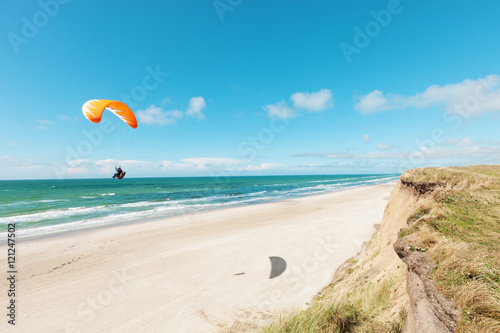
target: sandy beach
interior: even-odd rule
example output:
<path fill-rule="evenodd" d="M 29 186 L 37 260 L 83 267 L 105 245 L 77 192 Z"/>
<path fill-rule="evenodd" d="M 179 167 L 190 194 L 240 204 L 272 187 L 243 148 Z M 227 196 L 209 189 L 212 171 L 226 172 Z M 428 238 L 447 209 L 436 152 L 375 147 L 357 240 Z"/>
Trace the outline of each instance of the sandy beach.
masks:
<path fill-rule="evenodd" d="M 316 293 L 330 283 L 336 268 L 359 251 L 363 242 L 367 241 L 376 230 L 375 225 L 380 223 L 394 182 L 275 202 L 206 212 L 154 221 L 101 229 L 75 235 L 31 241 L 17 245 L 18 277 L 17 317 L 16 330 L 27 332 L 197 332 L 242 331 L 263 323 L 275 314 L 288 309 L 306 307 Z M 270 279 L 272 255 L 286 260 L 286 270 L 280 276 Z M 7 289 L 7 280 L 2 280 L 2 291 Z M 0 259 L 2 267 L 6 267 L 5 256 Z M 7 253 L 6 247 L 2 246 L 1 251 Z"/>

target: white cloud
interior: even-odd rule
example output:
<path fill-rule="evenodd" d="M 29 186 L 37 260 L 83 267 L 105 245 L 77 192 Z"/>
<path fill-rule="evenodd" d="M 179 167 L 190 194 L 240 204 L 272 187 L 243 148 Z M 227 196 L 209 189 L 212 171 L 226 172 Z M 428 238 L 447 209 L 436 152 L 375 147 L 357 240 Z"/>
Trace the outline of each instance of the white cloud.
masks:
<path fill-rule="evenodd" d="M 377 143 L 376 146 L 376 148 L 382 150 L 386 150 L 392 148 L 392 146 L 381 143 Z"/>
<path fill-rule="evenodd" d="M 44 119 L 38 119 L 40 120 L 36 120 L 39 125 L 36 128 L 39 130 L 47 130 L 47 127 L 45 127 L 53 124 L 52 121 L 51 121 Z"/>
<path fill-rule="evenodd" d="M 11 155 L 2 155 L 0 158 L 0 165 L 4 166 L 8 166 L 17 169 L 25 170 L 26 169 L 39 169 L 45 167 L 46 163 L 42 161 L 35 161 L 34 159 L 26 157 L 18 157 Z"/>
<path fill-rule="evenodd" d="M 119 161 L 114 162 L 116 163 L 116 162 L 120 163 L 133 166 L 142 166 L 146 164 L 150 164 L 152 162 L 147 161 L 135 160 L 123 160 Z"/>
<path fill-rule="evenodd" d="M 77 121 L 79 117 L 77 116 L 73 116 L 71 117 L 67 115 L 63 114 L 58 116 L 58 119 L 64 121 Z"/>
<path fill-rule="evenodd" d="M 66 168 L 62 173 L 63 174 L 72 175 L 93 174 L 100 173 L 98 174 L 112 173 L 114 170 L 114 159 L 103 160 L 97 161 L 89 159 L 74 159 L 76 160 L 71 160 L 67 163 Z"/>
<path fill-rule="evenodd" d="M 161 107 L 152 105 L 144 110 L 140 110 L 136 112 L 139 122 L 148 125 L 163 125 L 176 124 L 178 120 L 182 119 L 184 115 L 184 112 L 177 110 L 165 110 Z M 206 106 L 204 98 L 200 96 L 198 97 L 194 97 L 189 100 L 189 105 L 187 110 L 185 113 L 187 116 L 194 117 L 200 120 L 206 118 L 202 111 Z M 163 105 L 171 103 L 170 96 L 161 101 Z"/>
<path fill-rule="evenodd" d="M 187 111 L 186 112 L 187 115 L 191 117 L 195 117 L 200 120 L 205 118 L 205 116 L 201 111 L 207 106 L 203 97 L 199 96 L 200 97 L 194 97 L 190 99 L 189 103 L 189 107 Z"/>
<path fill-rule="evenodd" d="M 464 147 L 473 146 L 478 144 L 481 142 L 477 142 L 466 137 L 458 141 L 457 144 L 458 147 Z"/>
<path fill-rule="evenodd" d="M 390 108 L 388 105 L 388 99 L 382 95 L 384 94 L 379 90 L 374 90 L 368 94 L 359 98 L 359 102 L 355 105 L 355 109 L 360 110 L 364 114 L 372 113 L 377 112 L 389 110 Z"/>
<path fill-rule="evenodd" d="M 291 99 L 293 103 L 295 108 L 304 109 L 310 112 L 317 112 L 322 111 L 328 108 L 333 108 L 334 102 L 331 91 L 328 89 L 321 89 L 320 91 L 311 93 L 307 93 L 298 92 L 293 94 L 290 99 Z"/>
<path fill-rule="evenodd" d="M 448 147 L 438 147 L 434 148 L 422 147 L 420 150 L 425 158 L 433 160 L 441 160 L 445 159 L 466 161 L 467 164 L 471 163 L 475 164 L 482 163 L 493 163 L 498 164 L 500 153 L 500 146 L 493 146 L 475 145 L 473 146 L 459 146 L 450 148 Z"/>
<path fill-rule="evenodd" d="M 269 118 L 275 118 L 288 119 L 298 115 L 297 109 L 304 109 L 308 112 L 319 112 L 328 108 L 332 108 L 334 104 L 334 100 L 331 91 L 328 89 L 321 89 L 320 91 L 311 93 L 305 92 L 295 92 L 290 98 L 293 104 L 293 109 L 289 106 L 287 102 L 283 100 L 277 103 L 263 106 L 263 108 L 268 114 Z"/>
<path fill-rule="evenodd" d="M 155 165 L 163 170 L 168 172 L 177 171 L 205 171 L 217 169 L 226 168 L 235 169 L 235 165 L 239 165 L 244 162 L 235 159 L 229 158 L 225 158 L 206 157 L 202 158 L 189 158 L 183 159 L 179 161 L 175 161 L 167 160 L 158 162 L 153 165 Z"/>
<path fill-rule="evenodd" d="M 461 139 L 455 138 L 449 138 L 445 140 L 442 144 L 442 145 L 447 146 L 454 145 L 460 147 L 465 147 L 483 144 L 484 143 L 486 143 L 497 144 L 494 142 L 483 140 L 471 140 L 470 138 L 466 137 Z"/>
<path fill-rule="evenodd" d="M 173 161 L 167 160 L 163 160 L 165 161 L 159 161 L 157 165 L 161 167 L 163 170 L 167 170 L 168 167 L 172 165 Z"/>
<path fill-rule="evenodd" d="M 89 159 L 74 159 L 76 160 L 71 160 L 67 163 L 70 167 L 82 165 L 89 165 L 93 163 L 93 161 Z"/>
<path fill-rule="evenodd" d="M 308 153 L 301 153 L 293 154 L 292 157 L 314 157 L 333 158 L 346 158 L 350 156 L 348 153 L 344 152 L 312 152 Z"/>
<path fill-rule="evenodd" d="M 362 138 L 363 143 L 367 143 L 371 142 L 372 138 L 369 135 L 365 134 L 361 136 Z"/>
<path fill-rule="evenodd" d="M 397 151 L 393 152 L 383 151 L 374 151 L 361 153 L 335 152 L 313 153 L 304 153 L 292 155 L 292 157 L 306 157 L 310 156 L 321 157 L 329 159 L 344 160 L 350 163 L 366 163 L 368 166 L 378 164 L 387 166 L 387 168 L 396 171 L 402 171 L 402 168 L 414 168 L 427 166 L 446 165 L 490 164 L 499 164 L 500 148 L 496 141 L 485 141 L 481 144 L 470 145 L 471 141 L 463 139 L 455 140 L 452 140 L 454 146 L 421 147 L 408 151 Z"/>
<path fill-rule="evenodd" d="M 245 171 L 260 171 L 265 170 L 276 169 L 284 166 L 283 164 L 269 163 L 263 163 L 259 165 L 250 165 L 242 167 L 240 167 L 236 170 Z"/>
<path fill-rule="evenodd" d="M 387 164 L 381 163 L 377 161 L 370 161 L 357 160 L 350 162 L 345 161 L 343 162 L 333 162 L 326 164 L 300 164 L 295 168 L 291 168 L 291 170 L 314 170 L 318 171 L 333 170 L 331 169 L 337 170 L 342 169 L 351 171 L 356 170 L 371 170 L 369 171 L 378 170 L 382 170 L 387 173 Z"/>
<path fill-rule="evenodd" d="M 6 164 L 13 165 L 17 164 L 18 160 L 17 158 L 11 155 L 4 155 L 0 156 L 0 161 L 2 164 Z"/>
<path fill-rule="evenodd" d="M 449 112 L 453 114 L 458 114 L 464 117 L 472 117 L 487 112 L 491 112 L 500 111 L 500 89 L 496 88 L 500 82 L 500 76 L 496 75 L 490 75 L 476 80 L 467 79 L 459 83 L 455 83 L 442 86 L 438 85 L 433 85 L 427 88 L 423 91 L 410 96 L 397 95 L 390 93 L 385 95 L 379 90 L 375 90 L 363 96 L 359 97 L 358 103 L 356 103 L 355 108 L 365 114 L 385 111 L 393 109 L 397 109 L 416 108 L 417 109 L 435 106 L 442 106 Z"/>
<path fill-rule="evenodd" d="M 288 106 L 286 102 L 282 100 L 279 103 L 267 105 L 262 108 L 267 111 L 269 117 L 272 118 L 276 118 L 287 119 L 291 118 L 295 115 L 292 109 Z"/>
<path fill-rule="evenodd" d="M 276 169 L 284 165 L 273 163 L 263 163 L 259 165 L 249 165 L 244 161 L 233 158 L 203 157 L 189 158 L 178 160 L 164 160 L 155 162 L 135 160 L 127 160 L 117 161 L 113 159 L 96 160 L 88 159 L 76 159 L 64 164 L 59 164 L 61 168 L 60 174 L 69 176 L 80 175 L 106 175 L 110 176 L 115 173 L 115 166 L 120 166 L 129 173 L 136 175 L 143 172 L 154 173 L 160 171 L 167 173 L 176 173 L 181 172 L 194 174 L 217 170 L 244 171 L 258 171 Z M 10 156 L 1 156 L 0 161 L 14 159 Z"/>
<path fill-rule="evenodd" d="M 243 162 L 232 158 L 219 158 L 209 157 L 205 157 L 203 158 L 192 158 L 182 159 L 181 162 L 188 163 L 193 165 L 198 169 L 203 169 L 207 167 L 208 166 L 214 166 L 212 165 L 218 166 L 225 165 L 240 164 Z"/>
<path fill-rule="evenodd" d="M 183 114 L 180 110 L 163 111 L 161 107 L 158 107 L 154 105 L 150 105 L 146 110 L 140 110 L 136 112 L 140 122 L 149 125 L 153 125 L 153 124 L 157 125 L 176 124 L 177 120 L 182 118 Z"/>
<path fill-rule="evenodd" d="M 138 169 L 142 169 L 143 167 L 152 164 L 148 161 L 132 160 L 124 160 L 118 161 L 114 159 L 95 160 L 89 159 L 74 159 L 76 160 L 71 160 L 63 167 L 66 167 L 66 171 L 63 171 L 62 174 L 66 174 L 87 173 L 93 174 L 97 173 L 102 174 L 111 174 L 115 173 L 115 166 L 121 166 L 125 169 L 126 168 Z"/>
<path fill-rule="evenodd" d="M 88 171 L 88 170 L 82 167 L 69 167 L 65 170 L 64 174 L 71 175 L 82 175 L 87 173 Z"/>
<path fill-rule="evenodd" d="M 277 169 L 284 166 L 283 164 L 271 163 L 263 163 L 259 165 L 254 165 L 248 164 L 244 161 L 232 158 L 203 157 L 199 158 L 188 158 L 177 161 L 161 161 L 155 165 L 166 171 L 183 171 L 187 170 L 193 172 L 198 172 L 211 171 L 223 169 L 230 171 L 259 171 Z"/>

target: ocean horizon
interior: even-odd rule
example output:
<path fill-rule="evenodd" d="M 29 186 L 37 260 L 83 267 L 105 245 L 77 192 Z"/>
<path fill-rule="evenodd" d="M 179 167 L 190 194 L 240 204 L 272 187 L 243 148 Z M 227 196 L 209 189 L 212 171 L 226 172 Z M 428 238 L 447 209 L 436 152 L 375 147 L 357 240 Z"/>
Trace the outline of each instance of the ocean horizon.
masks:
<path fill-rule="evenodd" d="M 125 223 L 164 218 L 210 210 L 262 203 L 336 191 L 360 186 L 371 185 L 392 181 L 399 178 L 399 174 L 345 174 L 347 175 L 241 176 L 222 178 L 204 177 L 125 178 L 121 180 L 110 179 L 20 180 L 0 180 L 0 224 L 7 226 L 10 223 L 16 223 L 17 237 L 22 239 L 74 232 Z"/>

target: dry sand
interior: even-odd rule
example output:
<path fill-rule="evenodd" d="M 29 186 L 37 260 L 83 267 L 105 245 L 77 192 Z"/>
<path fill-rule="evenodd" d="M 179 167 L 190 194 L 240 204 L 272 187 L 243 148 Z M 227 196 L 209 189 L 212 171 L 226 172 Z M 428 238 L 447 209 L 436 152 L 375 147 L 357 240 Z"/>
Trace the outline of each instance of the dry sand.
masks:
<path fill-rule="evenodd" d="M 18 285 L 16 332 L 211 332 L 248 330 L 254 324 L 262 324 L 274 314 L 294 307 L 303 309 L 317 292 L 330 282 L 337 267 L 360 250 L 362 243 L 370 238 L 375 231 L 374 224 L 381 223 L 385 205 L 394 182 L 271 203 L 206 212 L 161 220 L 107 228 L 70 236 L 32 241 L 17 245 Z M 286 261 L 287 267 L 283 275 L 270 279 L 270 256 L 278 256 Z M 6 280 L 2 278 L 2 293 L 8 289 Z M 6 267 L 5 255 L 0 258 L 1 267 Z M 8 329 L 5 318 L 0 327 Z M 6 246 L 1 246 L 0 251 L 7 254 Z"/>

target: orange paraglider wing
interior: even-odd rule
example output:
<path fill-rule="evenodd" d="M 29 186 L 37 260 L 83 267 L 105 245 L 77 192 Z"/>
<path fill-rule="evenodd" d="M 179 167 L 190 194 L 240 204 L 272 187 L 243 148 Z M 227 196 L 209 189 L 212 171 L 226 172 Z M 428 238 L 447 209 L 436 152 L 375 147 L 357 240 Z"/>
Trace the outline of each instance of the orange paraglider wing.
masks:
<path fill-rule="evenodd" d="M 131 109 L 125 104 L 121 102 L 117 101 L 99 99 L 87 101 L 83 106 L 82 111 L 85 117 L 92 122 L 97 123 L 101 122 L 102 114 L 106 108 L 117 116 L 128 125 L 133 128 L 137 128 L 137 121 L 135 116 Z"/>

